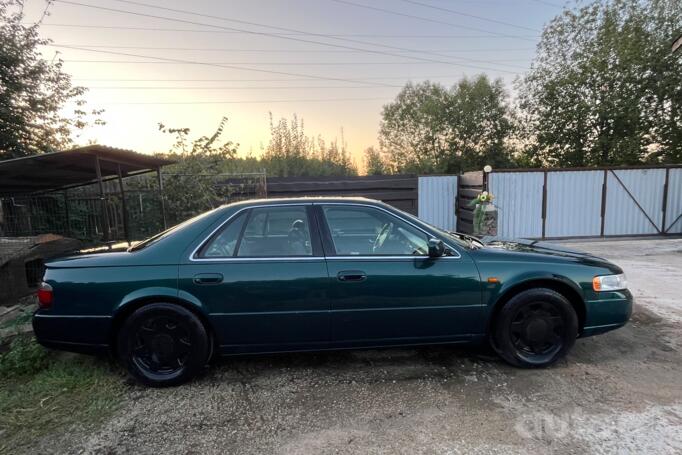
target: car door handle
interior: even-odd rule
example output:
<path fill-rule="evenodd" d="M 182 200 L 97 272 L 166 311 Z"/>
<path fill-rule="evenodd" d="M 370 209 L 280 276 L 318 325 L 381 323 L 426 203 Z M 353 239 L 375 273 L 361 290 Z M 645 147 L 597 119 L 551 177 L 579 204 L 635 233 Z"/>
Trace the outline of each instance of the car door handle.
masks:
<path fill-rule="evenodd" d="M 219 273 L 202 273 L 194 276 L 192 281 L 196 284 L 220 284 L 223 280 L 223 275 Z"/>
<path fill-rule="evenodd" d="M 357 282 L 366 280 L 367 276 L 365 272 L 361 271 L 354 270 L 350 271 L 342 271 L 337 274 L 337 280 L 344 282 Z"/>

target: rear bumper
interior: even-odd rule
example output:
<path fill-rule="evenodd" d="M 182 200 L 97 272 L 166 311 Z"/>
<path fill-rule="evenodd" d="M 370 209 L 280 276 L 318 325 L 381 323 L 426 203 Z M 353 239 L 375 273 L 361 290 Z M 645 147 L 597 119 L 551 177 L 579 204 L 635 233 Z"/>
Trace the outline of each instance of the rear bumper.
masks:
<path fill-rule="evenodd" d="M 586 318 L 585 325 L 581 333 L 580 337 L 595 335 L 619 328 L 627 324 L 632 314 L 633 304 L 633 297 L 629 290 L 609 292 L 599 293 L 598 299 L 586 301 Z"/>
<path fill-rule="evenodd" d="M 91 354 L 104 353 L 109 350 L 109 337 L 112 319 L 110 316 L 89 316 L 57 315 L 49 314 L 38 311 L 34 315 L 32 323 L 36 339 L 42 345 L 52 349 Z"/>

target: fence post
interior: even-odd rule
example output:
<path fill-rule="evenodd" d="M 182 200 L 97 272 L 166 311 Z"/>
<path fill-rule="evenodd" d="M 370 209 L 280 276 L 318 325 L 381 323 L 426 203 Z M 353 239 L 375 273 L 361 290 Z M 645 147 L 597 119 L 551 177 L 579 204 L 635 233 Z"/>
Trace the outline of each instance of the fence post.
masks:
<path fill-rule="evenodd" d="M 103 238 L 105 242 L 109 240 L 110 236 L 110 226 L 107 208 L 106 205 L 106 198 L 103 185 L 101 169 L 99 157 L 95 154 L 95 167 L 99 188 L 101 202 L 103 229 Z"/>
<path fill-rule="evenodd" d="M 543 178 L 542 211 L 542 239 L 546 239 L 546 227 L 547 205 L 547 184 L 548 174 L 545 169 Z"/>
<path fill-rule="evenodd" d="M 126 242 L 130 245 L 131 239 L 129 230 L 128 213 L 126 204 L 125 193 L 122 178 L 122 174 L 121 165 L 117 163 L 117 169 L 119 188 L 121 200 L 121 206 L 123 221 L 124 234 Z"/>
<path fill-rule="evenodd" d="M 666 170 L 664 187 L 662 207 L 662 219 L 661 234 L 667 234 L 666 221 L 667 209 L 667 205 L 669 186 L 669 174 L 670 168 L 667 167 Z"/>
<path fill-rule="evenodd" d="M 601 218 L 600 233 L 600 237 L 604 237 L 605 233 L 605 219 L 606 209 L 607 193 L 608 171 L 607 169 L 604 169 L 603 174 L 603 179 L 601 201 Z"/>
<path fill-rule="evenodd" d="M 163 226 L 163 230 L 167 230 L 167 222 L 165 210 L 165 203 L 164 198 L 163 183 L 161 171 L 161 167 L 159 165 L 157 168 L 157 178 L 159 194 L 160 203 L 161 211 Z"/>
<path fill-rule="evenodd" d="M 63 192 L 64 203 L 65 209 L 65 216 L 66 228 L 65 233 L 67 237 L 71 237 L 70 216 L 69 208 L 68 189 L 65 189 Z"/>

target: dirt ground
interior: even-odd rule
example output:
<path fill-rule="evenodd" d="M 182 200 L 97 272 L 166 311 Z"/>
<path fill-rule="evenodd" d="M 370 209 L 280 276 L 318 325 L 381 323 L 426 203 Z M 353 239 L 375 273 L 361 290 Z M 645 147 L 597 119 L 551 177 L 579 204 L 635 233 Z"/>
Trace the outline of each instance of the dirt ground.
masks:
<path fill-rule="evenodd" d="M 584 242 L 567 244 L 612 259 L 626 270 L 638 303 L 630 325 L 605 335 L 578 340 L 572 354 L 552 368 L 532 371 L 511 368 L 484 349 L 441 347 L 287 355 L 223 360 L 190 385 L 160 391 L 131 385 L 125 402 L 110 421 L 97 428 L 77 428 L 38 442 L 35 452 L 72 453 L 263 453 L 301 454 L 354 453 L 570 453 L 681 453 L 682 445 L 682 239 Z"/>

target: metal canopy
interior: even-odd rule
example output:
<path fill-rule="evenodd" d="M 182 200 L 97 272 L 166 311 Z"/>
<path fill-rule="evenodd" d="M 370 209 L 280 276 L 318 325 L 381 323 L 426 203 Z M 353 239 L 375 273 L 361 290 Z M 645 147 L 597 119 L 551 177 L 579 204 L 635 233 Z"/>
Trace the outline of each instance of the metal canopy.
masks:
<path fill-rule="evenodd" d="M 0 196 L 8 196 L 53 191 L 96 183 L 99 181 L 157 171 L 164 165 L 174 164 L 174 161 L 126 150 L 99 145 L 90 145 L 70 150 L 0 161 Z"/>

